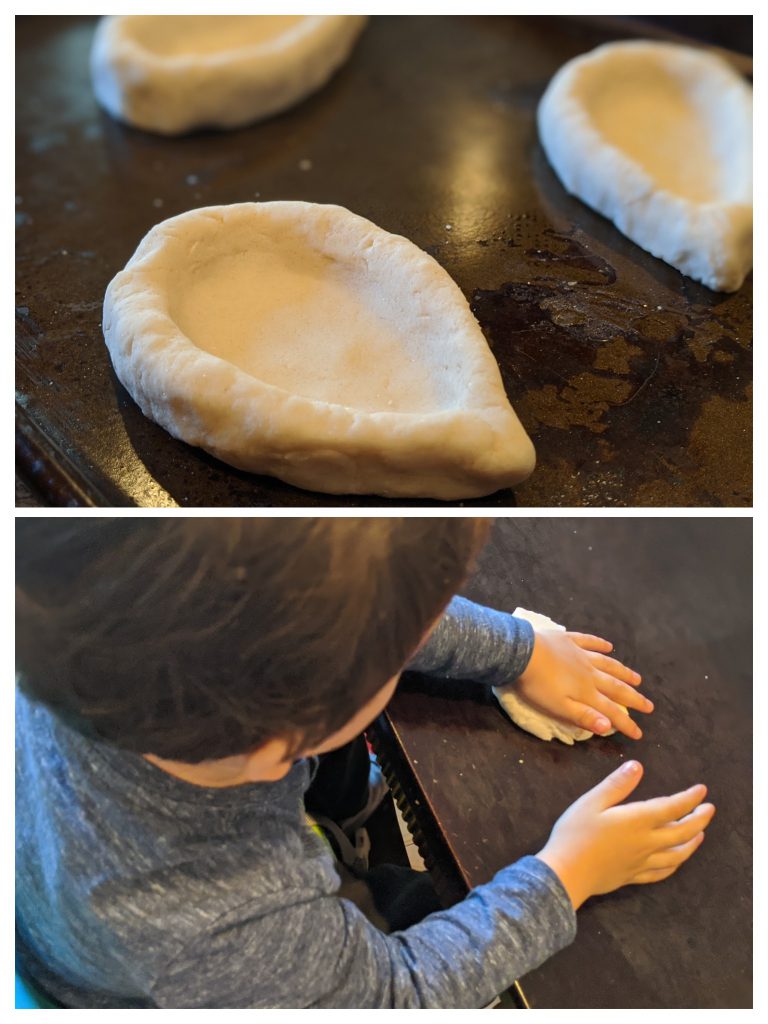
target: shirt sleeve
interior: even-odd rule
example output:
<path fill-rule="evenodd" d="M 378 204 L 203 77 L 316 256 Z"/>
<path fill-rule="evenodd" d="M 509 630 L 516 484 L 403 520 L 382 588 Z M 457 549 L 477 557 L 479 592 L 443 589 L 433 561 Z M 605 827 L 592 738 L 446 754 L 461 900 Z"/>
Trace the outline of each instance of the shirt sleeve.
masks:
<path fill-rule="evenodd" d="M 448 678 L 469 679 L 478 683 L 497 686 L 514 681 L 525 669 L 532 654 L 535 634 L 531 624 L 510 614 L 486 607 L 457 596 L 452 599 L 443 615 L 424 644 L 406 666 L 407 670 Z"/>
<path fill-rule="evenodd" d="M 576 932 L 576 914 L 557 876 L 538 858 L 526 857 L 499 872 L 492 881 L 473 890 L 464 901 L 405 930 L 388 935 L 375 928 L 352 902 L 329 894 L 312 898 L 297 891 L 296 901 L 269 915 L 250 916 L 246 905 L 238 920 L 224 920 L 192 942 L 163 972 L 152 988 L 152 998 L 160 1008 L 479 1008 L 573 940 Z"/>

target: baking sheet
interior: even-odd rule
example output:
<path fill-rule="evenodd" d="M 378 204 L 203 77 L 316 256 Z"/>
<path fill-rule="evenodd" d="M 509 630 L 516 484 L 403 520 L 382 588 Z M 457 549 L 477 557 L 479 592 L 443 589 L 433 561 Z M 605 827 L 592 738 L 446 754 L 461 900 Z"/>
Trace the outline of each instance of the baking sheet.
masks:
<path fill-rule="evenodd" d="M 292 111 L 242 131 L 163 139 L 117 124 L 96 107 L 86 66 L 94 19 L 46 17 L 17 18 L 17 434 L 20 465 L 50 502 L 61 504 L 168 506 L 398 506 L 380 497 L 340 497 L 299 490 L 272 478 L 242 473 L 171 437 L 143 416 L 113 375 L 99 324 L 104 289 L 153 223 L 197 206 L 253 200 L 293 199 L 339 203 L 428 250 L 463 288 L 499 363 L 507 392 L 538 450 L 538 469 L 518 488 L 462 504 L 501 506 L 751 505 L 751 279 L 734 295 L 714 294 L 644 252 L 563 190 L 537 144 L 535 106 L 550 77 L 565 60 L 610 38 L 632 34 L 632 26 L 569 18 L 379 17 L 372 19 L 350 61 L 323 90 Z"/>

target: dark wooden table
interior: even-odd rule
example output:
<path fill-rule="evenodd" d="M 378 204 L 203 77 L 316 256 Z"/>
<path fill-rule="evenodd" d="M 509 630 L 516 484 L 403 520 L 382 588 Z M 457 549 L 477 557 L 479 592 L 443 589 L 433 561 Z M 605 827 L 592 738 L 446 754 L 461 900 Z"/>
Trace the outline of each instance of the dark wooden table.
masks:
<path fill-rule="evenodd" d="M 640 716 L 645 736 L 639 743 L 620 736 L 597 738 L 573 747 L 540 741 L 512 725 L 490 696 L 461 684 L 406 676 L 375 731 L 375 744 L 446 903 L 456 902 L 471 887 L 488 881 L 499 868 L 542 847 L 556 818 L 576 798 L 629 757 L 639 758 L 646 770 L 636 797 L 643 799 L 706 783 L 718 811 L 700 851 L 673 877 L 657 885 L 629 887 L 588 902 L 579 913 L 576 942 L 520 981 L 521 999 L 539 1008 L 751 1007 L 751 519 L 514 519 L 499 520 L 465 596 L 511 612 L 518 605 L 547 613 L 564 625 L 610 637 L 619 656 L 644 674 L 643 688 L 657 706 L 653 716 Z"/>
<path fill-rule="evenodd" d="M 17 437 L 20 464 L 50 503 L 159 506 L 284 506 L 389 505 L 377 496 L 341 498 L 299 490 L 274 479 L 241 473 L 174 439 L 144 417 L 114 377 L 100 329 L 103 292 L 153 223 L 186 210 L 212 204 L 281 199 L 339 203 L 429 250 L 465 291 L 499 363 L 507 392 L 538 449 L 538 468 L 527 482 L 473 504 L 505 506 L 751 505 L 751 277 L 736 295 L 715 294 L 625 240 L 614 227 L 565 193 L 537 145 L 535 107 L 549 79 L 564 61 L 607 40 L 657 31 L 628 21 L 565 18 L 375 17 L 347 64 L 321 92 L 282 116 L 237 132 L 204 132 L 177 139 L 159 138 L 118 124 L 96 107 L 87 65 L 94 19 L 46 16 L 17 18 Z M 750 59 L 733 55 L 736 66 L 748 72 Z"/>

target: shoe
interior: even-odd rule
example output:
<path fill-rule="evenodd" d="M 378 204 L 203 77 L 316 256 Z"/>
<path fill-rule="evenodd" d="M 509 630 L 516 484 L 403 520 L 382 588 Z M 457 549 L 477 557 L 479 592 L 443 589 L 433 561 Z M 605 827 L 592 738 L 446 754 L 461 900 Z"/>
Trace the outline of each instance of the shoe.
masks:
<path fill-rule="evenodd" d="M 340 826 L 327 817 L 321 816 L 312 816 L 312 823 L 321 829 L 332 848 L 336 856 L 343 864 L 354 872 L 360 873 L 368 870 L 371 845 L 367 830 L 362 827 L 358 828 L 351 838 Z"/>
<path fill-rule="evenodd" d="M 351 840 L 359 828 L 369 819 L 385 798 L 388 792 L 388 787 L 378 764 L 371 755 L 369 774 L 368 793 L 368 798 L 364 807 L 355 815 L 338 823 Z"/>

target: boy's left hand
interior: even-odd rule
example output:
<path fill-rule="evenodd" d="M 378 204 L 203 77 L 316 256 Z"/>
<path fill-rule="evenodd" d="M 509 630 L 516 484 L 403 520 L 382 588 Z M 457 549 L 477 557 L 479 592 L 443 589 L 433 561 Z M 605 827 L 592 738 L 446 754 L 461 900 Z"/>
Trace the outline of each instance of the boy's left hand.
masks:
<path fill-rule="evenodd" d="M 581 633 L 546 630 L 536 631 L 533 653 L 525 670 L 518 678 L 516 685 L 522 696 L 541 711 L 598 734 L 609 732 L 611 727 L 633 739 L 640 739 L 643 733 L 626 712 L 633 709 L 647 713 L 653 712 L 653 704 L 636 691 L 641 682 L 641 676 L 608 655 L 614 646 L 604 639 Z"/>

